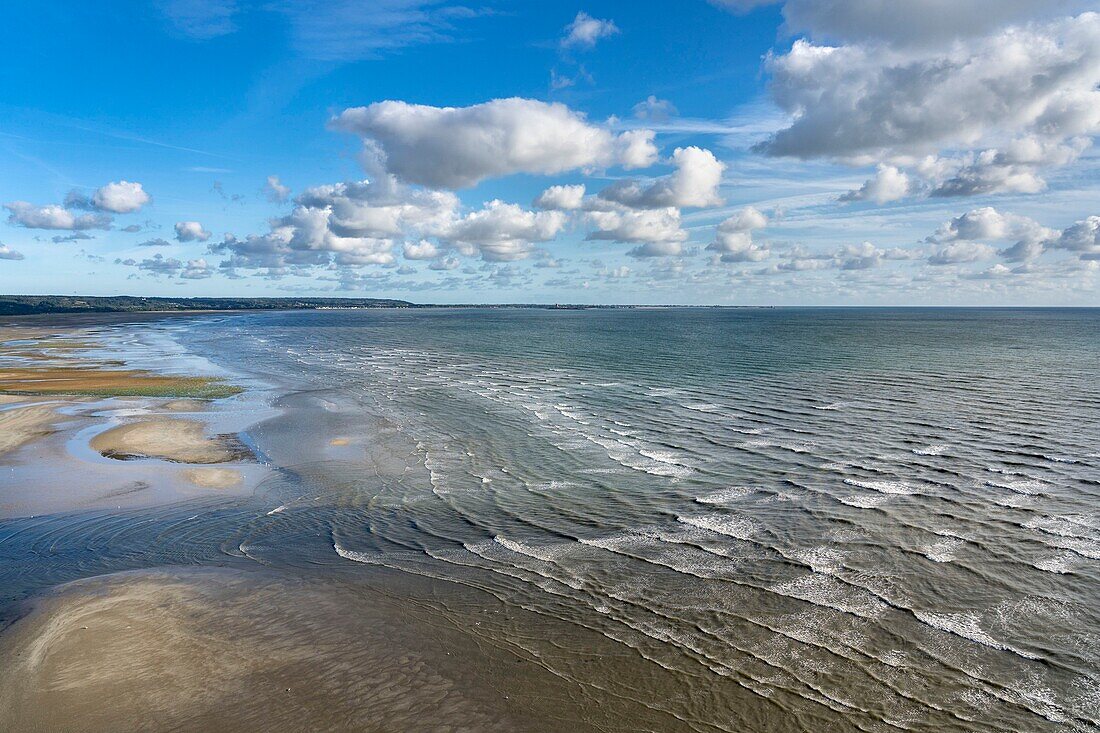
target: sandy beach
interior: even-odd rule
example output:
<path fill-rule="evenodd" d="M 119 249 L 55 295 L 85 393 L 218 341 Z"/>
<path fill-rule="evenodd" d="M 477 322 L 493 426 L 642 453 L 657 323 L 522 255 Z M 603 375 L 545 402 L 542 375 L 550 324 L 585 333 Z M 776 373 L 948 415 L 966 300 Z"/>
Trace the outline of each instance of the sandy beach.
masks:
<path fill-rule="evenodd" d="M 0 471 L 0 517 L 72 510 L 104 505 L 118 508 L 175 501 L 200 495 L 205 491 L 247 491 L 264 473 L 255 455 L 235 434 L 250 421 L 230 399 L 242 392 L 241 387 L 210 375 L 164 373 L 128 366 L 125 353 L 114 351 L 102 326 L 119 322 L 119 317 L 74 317 L 69 325 L 64 317 L 54 316 L 44 322 L 28 319 L 0 325 Z"/>

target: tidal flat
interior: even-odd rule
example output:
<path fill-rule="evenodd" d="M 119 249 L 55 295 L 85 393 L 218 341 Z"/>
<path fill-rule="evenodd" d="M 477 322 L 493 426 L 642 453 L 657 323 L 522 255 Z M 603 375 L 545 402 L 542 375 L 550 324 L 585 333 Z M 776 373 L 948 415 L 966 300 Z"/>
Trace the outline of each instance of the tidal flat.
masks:
<path fill-rule="evenodd" d="M 47 365 L 209 380 L 242 389 L 226 398 L 8 394 L 0 410 L 32 410 L 0 463 L 0 662 L 0 728 L 27 730 L 173 730 L 890 731 L 1093 731 L 1100 712 L 1100 528 L 1095 509 L 1100 483 L 1100 319 L 1090 310 L 738 309 L 575 312 L 438 310 L 235 314 L 73 326 L 41 337 L 80 345 L 58 350 Z M 12 336 L 17 361 L 44 351 Z"/>

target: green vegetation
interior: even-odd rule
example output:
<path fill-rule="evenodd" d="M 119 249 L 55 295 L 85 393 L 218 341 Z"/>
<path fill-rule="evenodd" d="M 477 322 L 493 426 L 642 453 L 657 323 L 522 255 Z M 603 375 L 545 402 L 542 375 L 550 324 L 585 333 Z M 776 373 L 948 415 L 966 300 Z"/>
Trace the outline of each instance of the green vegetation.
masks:
<path fill-rule="evenodd" d="M 410 302 L 392 299 L 360 298 L 183 298 L 116 296 L 105 297 L 44 295 L 40 296 L 0 296 L 0 315 L 25 315 L 49 313 L 99 313 L 201 311 L 272 310 L 317 309 L 330 308 L 400 308 L 419 307 Z"/>

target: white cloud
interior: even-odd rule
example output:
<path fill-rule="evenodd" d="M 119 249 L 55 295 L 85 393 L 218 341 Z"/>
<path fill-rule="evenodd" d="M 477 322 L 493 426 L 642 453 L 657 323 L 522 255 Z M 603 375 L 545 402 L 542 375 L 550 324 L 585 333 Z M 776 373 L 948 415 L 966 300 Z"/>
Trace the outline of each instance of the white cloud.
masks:
<path fill-rule="evenodd" d="M 9 245 L 0 244 L 0 260 L 24 260 L 24 255 L 8 246 Z"/>
<path fill-rule="evenodd" d="M 599 39 L 611 36 L 619 33 L 619 29 L 612 20 L 596 19 L 581 10 L 569 25 L 565 27 L 566 34 L 561 40 L 561 46 L 565 48 L 575 47 L 584 48 L 592 48 Z"/>
<path fill-rule="evenodd" d="M 1001 212 L 991 207 L 981 207 L 967 212 L 941 225 L 933 235 L 927 238 L 928 243 L 947 243 L 957 241 L 995 241 L 1024 238 L 1035 241 L 1040 241 L 1050 237 L 1055 233 L 1030 218 Z"/>
<path fill-rule="evenodd" d="M 368 144 L 368 153 L 380 155 L 388 171 L 402 180 L 435 188 L 460 188 L 472 186 L 484 179 L 518 173 L 553 174 L 571 170 L 620 165 L 631 169 L 650 165 L 657 159 L 652 130 L 633 130 L 616 135 L 605 127 L 591 124 L 580 114 L 561 104 L 511 97 L 462 108 L 414 105 L 398 101 L 387 101 L 345 110 L 332 121 L 336 128 L 362 136 Z"/>
<path fill-rule="evenodd" d="M 392 263 L 395 259 L 392 251 L 397 237 L 416 236 L 426 230 L 442 227 L 454 219 L 458 205 L 457 197 L 450 193 L 411 189 L 399 184 L 390 177 L 383 175 L 373 181 L 347 182 L 310 188 L 300 194 L 291 213 L 273 221 L 269 233 L 240 239 L 230 236 L 210 248 L 212 252 L 230 255 L 221 265 L 228 269 L 245 268 L 279 270 L 289 267 L 311 267 L 333 263 L 350 266 Z"/>
<path fill-rule="evenodd" d="M 14 201 L 3 206 L 10 212 L 8 220 L 11 224 L 28 228 L 70 230 L 109 229 L 111 224 L 111 217 L 101 214 L 86 214 L 78 215 L 59 205 L 36 206 L 24 201 Z"/>
<path fill-rule="evenodd" d="M 945 245 L 934 250 L 928 258 L 928 263 L 934 265 L 947 265 L 968 263 L 992 257 L 996 251 L 992 246 L 975 242 L 964 241 Z"/>
<path fill-rule="evenodd" d="M 767 248 L 753 243 L 752 232 L 767 225 L 767 218 L 758 210 L 750 205 L 723 221 L 716 229 L 716 240 L 707 246 L 707 250 L 719 253 L 721 262 L 755 262 L 765 260 L 770 254 Z"/>
<path fill-rule="evenodd" d="M 911 191 L 911 182 L 907 175 L 894 166 L 880 164 L 877 168 L 875 176 L 868 180 L 858 189 L 850 191 L 838 199 L 843 202 L 869 200 L 881 205 L 904 198 Z"/>
<path fill-rule="evenodd" d="M 596 211 L 587 212 L 585 219 L 595 229 L 587 234 L 586 239 L 592 241 L 610 241 L 624 243 L 668 244 L 660 254 L 680 254 L 680 244 L 688 238 L 688 234 L 680 226 L 681 222 L 679 210 L 673 207 L 663 209 Z M 649 253 L 663 249 L 654 247 L 645 251 Z"/>
<path fill-rule="evenodd" d="M 452 244 L 476 247 L 484 259 L 491 261 L 509 261 L 523 259 L 531 255 L 534 249 L 532 243 L 545 242 L 556 237 L 567 221 L 566 215 L 559 211 L 528 211 L 515 204 L 494 200 L 487 203 L 484 207 L 450 223 L 436 233 L 439 238 Z"/>
<path fill-rule="evenodd" d="M 433 243 L 429 241 L 423 240 L 417 243 L 409 242 L 403 243 L 403 255 L 405 259 L 412 260 L 428 260 L 436 258 L 439 254 L 439 248 Z"/>
<path fill-rule="evenodd" d="M 1086 219 L 1077 222 L 1063 230 L 1057 238 L 1050 243 L 1050 247 L 1073 251 L 1085 256 L 1100 255 L 1100 216 L 1090 216 Z"/>
<path fill-rule="evenodd" d="M 123 180 L 106 184 L 95 191 L 91 199 L 92 205 L 99 210 L 118 214 L 131 213 L 138 211 L 151 200 L 148 194 L 144 191 L 142 184 Z"/>
<path fill-rule="evenodd" d="M 1088 260 L 1100 254 L 1100 217 L 1092 216 L 1076 222 L 1060 231 L 1046 227 L 1031 218 L 998 211 L 990 207 L 983 207 L 965 213 L 943 224 L 926 241 L 937 244 L 1007 241 L 1015 243 L 997 253 L 1007 261 L 1022 262 L 1031 262 L 1048 250 L 1066 250 Z"/>
<path fill-rule="evenodd" d="M 634 117 L 641 120 L 646 120 L 656 122 L 666 122 L 672 117 L 676 116 L 679 112 L 676 108 L 670 101 L 658 98 L 654 95 L 650 95 L 644 100 L 636 104 L 632 109 Z"/>
<path fill-rule="evenodd" d="M 1057 143 L 1076 136 L 1096 134 L 1100 120 L 1100 15 L 1087 13 L 1044 24 L 1005 29 L 971 41 L 924 49 L 898 49 L 885 45 L 824 46 L 800 38 L 786 55 L 771 55 L 765 65 L 772 75 L 771 88 L 775 101 L 795 119 L 758 148 L 770 154 L 810 158 L 819 156 L 858 159 L 921 155 L 954 146 L 971 147 L 995 137 L 1036 136 Z"/>
<path fill-rule="evenodd" d="M 1085 2 L 1070 0 L 917 0 L 898 2 L 886 0 L 786 0 L 783 11 L 789 31 L 808 32 L 816 37 L 843 40 L 862 40 L 921 45 L 949 41 L 989 32 L 1007 24 L 1025 21 L 1038 17 L 1050 17 L 1086 6 Z"/>
<path fill-rule="evenodd" d="M 176 234 L 176 239 L 180 242 L 191 242 L 193 241 L 204 242 L 210 238 L 211 233 L 203 228 L 199 222 L 195 221 L 182 221 L 176 223 L 174 227 Z"/>
<path fill-rule="evenodd" d="M 282 184 L 278 175 L 268 175 L 266 181 L 264 189 L 267 199 L 273 203 L 282 203 L 288 200 L 291 192 L 290 188 Z"/>
<path fill-rule="evenodd" d="M 543 191 L 532 204 L 538 208 L 552 210 L 572 211 L 581 208 L 586 190 L 584 183 L 575 185 L 558 185 L 552 186 Z"/>
<path fill-rule="evenodd" d="M 182 269 L 179 276 L 184 279 L 204 279 L 213 275 L 213 269 L 204 258 L 188 260 L 186 264 Z"/>
<path fill-rule="evenodd" d="M 675 149 L 671 161 L 677 170 L 670 175 L 647 184 L 632 180 L 624 180 L 605 188 L 597 195 L 601 198 L 633 208 L 698 207 L 716 206 L 723 203 L 717 192 L 725 165 L 716 159 L 711 151 L 693 146 Z"/>
<path fill-rule="evenodd" d="M 456 269 L 462 264 L 456 257 L 449 256 L 433 261 L 429 266 L 429 270 L 442 271 L 448 271 Z"/>
<path fill-rule="evenodd" d="M 886 253 L 869 242 L 864 242 L 859 245 L 845 245 L 836 253 L 835 258 L 838 267 L 843 270 L 861 270 L 874 268 L 879 266 L 886 255 Z"/>
<path fill-rule="evenodd" d="M 932 179 L 936 185 L 930 195 L 938 197 L 964 196 L 997 193 L 1038 193 L 1046 188 L 1046 183 L 1039 173 L 1042 168 L 1068 165 L 1076 160 L 1092 143 L 1087 137 L 1073 138 L 1065 142 L 1047 141 L 1031 135 L 1011 141 L 1002 149 L 991 148 L 969 156 L 943 180 Z M 946 162 L 949 170 L 952 163 Z"/>
<path fill-rule="evenodd" d="M 680 242 L 672 241 L 655 241 L 642 244 L 626 252 L 629 256 L 641 258 L 679 256 L 683 251 L 682 246 Z"/>

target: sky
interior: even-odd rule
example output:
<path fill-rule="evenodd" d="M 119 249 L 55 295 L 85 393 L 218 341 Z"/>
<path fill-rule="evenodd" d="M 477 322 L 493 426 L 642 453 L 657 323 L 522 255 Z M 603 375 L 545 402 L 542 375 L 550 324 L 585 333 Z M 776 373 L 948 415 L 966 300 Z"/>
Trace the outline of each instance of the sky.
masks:
<path fill-rule="evenodd" d="M 111 4 L 10 0 L 0 28 L 0 292 L 11 294 L 393 297 L 428 303 L 589 303 L 759 305 L 1100 305 L 1100 2 L 1093 0 L 722 0 L 450 3 L 446 0 L 122 0 Z"/>

